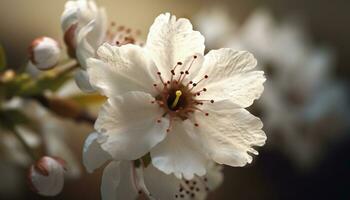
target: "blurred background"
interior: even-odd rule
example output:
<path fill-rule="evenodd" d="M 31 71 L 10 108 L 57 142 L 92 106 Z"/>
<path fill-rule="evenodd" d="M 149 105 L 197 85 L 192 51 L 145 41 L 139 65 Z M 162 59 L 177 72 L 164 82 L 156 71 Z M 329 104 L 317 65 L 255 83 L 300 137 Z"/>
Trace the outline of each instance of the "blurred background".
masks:
<path fill-rule="evenodd" d="M 268 139 L 267 144 L 259 150 L 260 155 L 255 158 L 252 164 L 242 168 L 225 167 L 225 179 L 223 185 L 210 195 L 209 199 L 235 200 L 296 199 L 350 199 L 349 181 L 350 177 L 350 114 L 349 110 L 350 50 L 349 1 L 339 0 L 330 1 L 324 0 L 295 1 L 283 0 L 219 0 L 215 1 L 193 0 L 176 0 L 171 1 L 153 0 L 142 1 L 132 0 L 125 1 L 117 0 L 96 0 L 97 4 L 106 8 L 109 21 L 141 31 L 141 38 L 145 40 L 149 28 L 156 16 L 163 12 L 170 12 L 177 16 L 191 19 L 193 26 L 205 36 L 207 50 L 225 47 L 251 51 L 258 58 L 259 68 L 266 72 L 267 80 L 263 96 L 250 108 L 251 112 L 262 118 Z M 60 24 L 60 19 L 64 6 L 65 0 L 46 1 L 42 0 L 1 0 L 0 5 L 0 41 L 6 52 L 9 67 L 15 68 L 26 65 L 28 58 L 27 49 L 33 39 L 40 36 L 49 36 L 58 40 L 64 46 Z M 55 116 L 60 123 L 66 123 L 64 137 L 65 144 L 72 152 L 77 161 L 78 172 L 65 182 L 64 190 L 59 196 L 49 199 L 100 199 L 99 189 L 101 170 L 93 174 L 87 174 L 81 165 L 81 152 L 84 139 L 92 129 L 90 125 L 82 123 L 75 123 Z M 0 199 L 46 199 L 33 193 L 27 188 L 25 178 L 26 168 L 4 158 L 0 163 Z M 62 130 L 49 126 L 44 131 L 61 134 Z M 0 151 L 8 156 L 16 153 L 14 148 L 12 151 Z"/>

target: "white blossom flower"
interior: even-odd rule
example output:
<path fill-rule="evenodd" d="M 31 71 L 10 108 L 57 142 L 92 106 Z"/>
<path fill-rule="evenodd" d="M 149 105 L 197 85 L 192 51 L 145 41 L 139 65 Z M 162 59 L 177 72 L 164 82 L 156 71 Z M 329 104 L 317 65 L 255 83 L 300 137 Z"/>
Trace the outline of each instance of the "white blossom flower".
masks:
<path fill-rule="evenodd" d="M 47 196 L 54 196 L 60 193 L 63 188 L 64 182 L 64 162 L 62 159 L 45 156 L 40 159 L 36 164 L 31 166 L 29 172 L 28 178 L 33 190 L 42 195 Z"/>
<path fill-rule="evenodd" d="M 259 111 L 261 112 L 265 130 L 269 133 L 269 147 L 278 148 L 294 161 L 298 167 L 310 167 L 317 163 L 322 154 L 330 143 L 340 138 L 348 123 L 348 116 L 345 108 L 348 107 L 344 101 L 347 97 L 344 85 L 335 81 L 330 69 L 334 66 L 335 55 L 331 48 L 324 46 L 316 46 L 312 44 L 306 30 L 296 21 L 282 19 L 277 22 L 269 11 L 264 9 L 258 9 L 239 27 L 234 31 L 223 36 L 217 33 L 221 37 L 212 39 L 220 44 L 220 38 L 229 38 L 227 46 L 238 50 L 246 49 L 254 54 L 260 62 L 259 67 L 265 71 L 269 80 L 265 86 L 265 92 L 257 103 Z M 205 24 L 199 24 L 200 29 L 206 30 Z M 327 128 L 323 128 L 322 124 L 327 124 Z M 233 19 L 232 24 L 237 24 Z"/>
<path fill-rule="evenodd" d="M 193 31 L 191 23 L 186 19 L 177 19 L 168 13 L 157 17 L 151 28 L 144 48 L 134 45 L 112 46 L 107 43 L 100 47 L 97 52 L 99 59 L 92 58 L 88 59 L 87 69 L 92 85 L 109 98 L 101 110 L 95 125 L 96 130 L 101 133 L 99 140 L 103 149 L 109 153 L 115 160 L 134 160 L 150 152 L 153 165 L 160 170 L 168 174 L 173 173 L 179 178 L 192 179 L 196 175 L 201 176 L 206 173 L 205 167 L 209 160 L 213 160 L 218 163 L 233 166 L 243 166 L 252 161 L 252 154 L 259 153 L 252 147 L 264 145 L 266 138 L 265 133 L 261 130 L 262 126 L 261 120 L 250 114 L 245 108 L 249 106 L 261 95 L 265 78 L 262 71 L 252 71 L 257 63 L 253 55 L 247 52 L 228 49 L 213 50 L 204 56 L 204 38 L 198 31 Z"/>
<path fill-rule="evenodd" d="M 107 20 L 106 13 L 104 8 L 98 8 L 94 0 L 76 0 L 72 1 L 68 1 L 65 5 L 65 9 L 61 17 L 61 22 L 62 28 L 64 32 L 64 37 L 66 44 L 68 48 L 68 52 L 72 57 L 76 57 L 81 65 L 82 69 L 77 71 L 76 77 L 76 81 L 83 91 L 89 92 L 94 91 L 90 85 L 88 79 L 85 72 L 86 64 L 85 59 L 88 57 L 93 57 L 95 54 L 95 50 L 104 40 L 106 36 L 107 30 Z"/>
<path fill-rule="evenodd" d="M 234 34 L 237 26 L 231 19 L 228 10 L 223 7 L 217 6 L 212 7 L 203 9 L 198 13 L 194 16 L 194 24 L 198 26 L 200 32 L 205 36 L 205 40 L 206 46 L 212 48 L 223 47 L 228 40 L 232 38 L 232 34 Z"/>
<path fill-rule="evenodd" d="M 296 166 L 300 167 L 304 169 L 311 167 L 319 160 L 326 145 L 337 135 L 343 132 L 347 120 L 340 120 L 336 123 L 331 119 L 335 117 L 339 118 L 346 119 L 344 113 L 340 112 L 338 108 L 345 105 L 341 97 L 345 95 L 345 90 L 338 84 L 332 87 L 335 92 L 330 93 L 327 85 L 333 85 L 331 73 L 331 68 L 334 63 L 334 53 L 329 47 L 316 47 L 311 43 L 306 31 L 301 25 L 294 21 L 282 20 L 282 23 L 278 23 L 274 20 L 269 12 L 265 10 L 259 10 L 251 16 L 243 26 L 240 35 L 244 36 L 257 35 L 256 40 L 249 40 L 238 37 L 231 40 L 231 45 L 234 46 L 236 41 L 240 46 L 253 52 L 264 63 L 260 66 L 266 69 L 269 81 L 266 85 L 265 92 L 257 104 L 261 110 L 266 130 L 269 132 L 271 145 L 279 148 L 289 157 L 295 162 Z M 318 116 L 311 118 L 310 115 L 315 113 L 315 105 L 324 105 L 323 109 L 319 109 Z M 327 134 L 320 127 L 322 121 L 328 119 Z M 288 52 L 280 50 L 288 48 Z M 325 135 L 333 135 L 334 137 L 329 137 Z"/>
<path fill-rule="evenodd" d="M 92 172 L 108 161 L 110 163 L 105 167 L 102 178 L 101 190 L 102 200 L 127 199 L 135 199 L 139 196 L 143 195 L 151 199 L 191 199 L 200 200 L 205 199 L 209 191 L 213 190 L 221 184 L 223 179 L 223 175 L 221 171 L 221 167 L 212 163 L 208 167 L 208 172 L 206 176 L 196 176 L 191 180 L 179 179 L 172 175 L 167 175 L 157 169 L 151 163 L 146 167 L 142 161 L 114 161 L 108 153 L 103 150 L 98 142 L 98 133 L 95 132 L 90 134 L 85 141 L 83 153 L 83 162 L 88 172 Z"/>
<path fill-rule="evenodd" d="M 30 59 L 31 63 L 36 66 L 39 70 L 47 70 L 53 68 L 58 62 L 61 55 L 61 51 L 59 45 L 57 41 L 49 37 L 41 37 L 32 41 L 31 45 L 29 49 Z"/>
<path fill-rule="evenodd" d="M 85 70 L 86 68 L 86 58 L 95 57 L 97 48 L 104 42 L 108 42 L 111 44 L 119 46 L 130 43 L 142 45 L 143 44 L 134 37 L 140 33 L 135 32 L 128 28 L 121 26 L 116 27 L 114 22 L 112 22 L 109 27 L 105 9 L 97 6 L 94 0 L 75 0 L 73 1 L 68 1 L 65 6 L 65 9 L 62 15 L 61 20 L 62 28 L 65 34 L 65 41 L 68 47 L 69 53 L 72 57 L 76 57 L 81 65 L 81 69 L 76 72 L 75 79 L 78 86 L 83 92 L 91 92 L 95 91 L 90 84 L 88 75 Z"/>

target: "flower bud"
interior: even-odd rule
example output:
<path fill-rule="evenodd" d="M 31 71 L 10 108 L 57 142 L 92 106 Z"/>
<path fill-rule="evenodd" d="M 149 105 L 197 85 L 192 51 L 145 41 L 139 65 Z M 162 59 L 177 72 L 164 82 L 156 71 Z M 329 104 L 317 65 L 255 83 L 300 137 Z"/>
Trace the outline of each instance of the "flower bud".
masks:
<path fill-rule="evenodd" d="M 68 55 L 72 58 L 75 58 L 76 56 L 75 50 L 76 50 L 76 37 L 75 33 L 77 28 L 77 24 L 73 24 L 65 31 L 64 36 L 64 41 L 67 47 L 67 51 Z"/>
<path fill-rule="evenodd" d="M 59 46 L 58 42 L 51 38 L 47 37 L 42 37 L 35 39 L 32 43 L 29 49 L 30 59 L 33 64 L 40 70 L 47 70 L 52 68 L 58 63 L 60 56 L 61 50 Z"/>
<path fill-rule="evenodd" d="M 31 189 L 41 195 L 46 196 L 54 196 L 58 194 L 62 191 L 64 183 L 65 161 L 59 158 L 53 157 L 43 156 L 35 165 L 31 165 L 28 176 L 29 182 Z"/>

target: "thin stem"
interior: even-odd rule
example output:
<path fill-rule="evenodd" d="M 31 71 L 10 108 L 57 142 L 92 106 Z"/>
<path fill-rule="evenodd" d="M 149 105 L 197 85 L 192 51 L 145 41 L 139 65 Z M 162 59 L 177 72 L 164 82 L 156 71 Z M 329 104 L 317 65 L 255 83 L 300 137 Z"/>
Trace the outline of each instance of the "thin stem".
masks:
<path fill-rule="evenodd" d="M 56 67 L 59 69 L 60 68 L 64 69 L 62 71 L 58 72 L 57 76 L 58 75 L 64 75 L 69 73 L 74 70 L 78 67 L 79 67 L 79 63 L 75 60 L 72 60 L 72 61 L 65 64 L 61 66 Z"/>
<path fill-rule="evenodd" d="M 77 104 L 72 105 L 71 103 L 72 102 L 67 99 L 62 98 L 58 99 L 55 101 L 51 98 L 49 98 L 44 95 L 40 95 L 36 96 L 32 96 L 31 98 L 35 100 L 41 104 L 43 106 L 52 112 L 62 117 L 69 118 L 79 122 L 84 122 L 89 124 L 94 125 L 96 118 L 87 111 L 86 110 L 82 108 Z M 64 111 L 70 110 L 70 112 L 69 113 L 63 112 L 58 112 L 57 107 L 58 105 L 61 110 L 66 110 Z M 56 102 L 56 104 L 54 103 L 53 102 Z"/>
<path fill-rule="evenodd" d="M 33 160 L 34 161 L 38 160 L 39 159 L 37 155 L 34 151 L 27 143 L 20 133 L 15 129 L 17 128 L 13 128 L 13 130 L 12 131 L 17 138 L 20 143 L 22 144 L 26 151 L 30 156 Z"/>

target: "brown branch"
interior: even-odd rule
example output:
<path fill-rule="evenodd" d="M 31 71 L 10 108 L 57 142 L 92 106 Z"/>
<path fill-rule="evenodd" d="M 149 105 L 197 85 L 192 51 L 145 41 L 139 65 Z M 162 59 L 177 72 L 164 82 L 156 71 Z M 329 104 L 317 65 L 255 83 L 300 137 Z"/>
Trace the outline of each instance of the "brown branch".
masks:
<path fill-rule="evenodd" d="M 84 122 L 89 124 L 94 125 L 96 118 L 85 110 L 85 109 L 81 108 L 79 104 L 76 102 L 70 99 L 61 98 L 57 97 L 47 97 L 43 95 L 39 95 L 41 96 L 37 96 L 31 97 L 36 100 L 42 105 L 52 112 L 59 116 L 72 119 L 78 122 Z"/>

